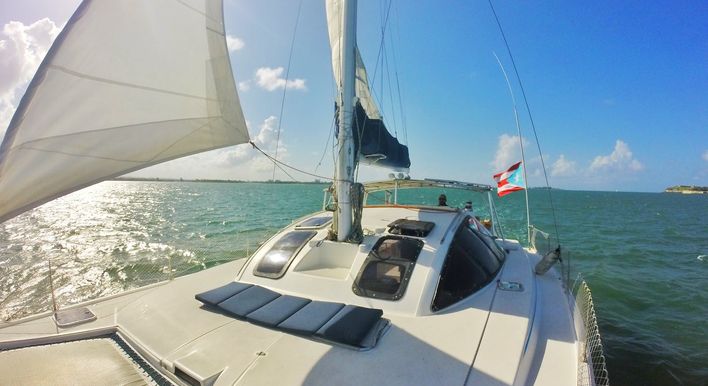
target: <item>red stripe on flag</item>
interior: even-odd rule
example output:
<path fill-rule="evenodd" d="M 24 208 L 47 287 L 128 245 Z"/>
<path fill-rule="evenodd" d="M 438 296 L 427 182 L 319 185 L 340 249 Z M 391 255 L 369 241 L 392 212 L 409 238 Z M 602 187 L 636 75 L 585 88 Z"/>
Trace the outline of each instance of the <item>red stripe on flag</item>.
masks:
<path fill-rule="evenodd" d="M 520 164 L 521 166 L 522 161 L 520 161 L 518 162 L 507 169 L 507 170 L 494 175 L 493 177 L 495 180 L 499 180 L 498 179 L 502 174 L 512 172 L 519 168 Z"/>
<path fill-rule="evenodd" d="M 510 193 L 524 189 L 524 187 L 516 185 L 509 183 L 508 179 L 520 166 L 522 162 L 519 161 L 508 169 L 493 176 L 498 185 L 497 192 L 499 197 L 502 197 Z"/>
<path fill-rule="evenodd" d="M 523 187 L 512 185 L 512 186 L 502 189 L 498 189 L 498 191 L 497 192 L 499 197 L 502 197 L 513 192 L 523 190 Z"/>

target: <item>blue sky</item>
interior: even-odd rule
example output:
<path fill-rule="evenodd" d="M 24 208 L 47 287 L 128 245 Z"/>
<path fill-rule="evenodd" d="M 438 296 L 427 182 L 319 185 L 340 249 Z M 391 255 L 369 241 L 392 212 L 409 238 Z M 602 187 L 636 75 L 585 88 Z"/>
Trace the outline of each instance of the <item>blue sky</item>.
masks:
<path fill-rule="evenodd" d="M 571 189 L 657 191 L 674 184 L 708 185 L 708 3 L 700 1 L 493 2 L 504 27 L 529 99 L 552 186 Z M 487 1 L 393 1 L 385 42 L 386 65 L 376 64 L 381 40 L 381 20 L 388 1 L 359 0 L 359 45 L 388 125 L 410 148 L 413 177 L 433 177 L 492 183 L 491 175 L 520 160 L 511 99 L 493 52 L 498 55 L 511 76 L 513 70 Z M 303 0 L 294 46 L 283 115 L 280 106 L 299 0 L 225 0 L 225 13 L 234 71 L 244 112 L 253 138 L 273 153 L 277 129 L 281 128 L 279 158 L 302 169 L 332 175 L 331 146 L 325 146 L 331 131 L 334 91 L 322 0 Z M 49 43 L 77 6 L 76 0 L 0 0 L 0 112 L 0 131 L 4 131 L 13 110 Z M 272 165 L 244 144 L 167 163 L 136 173 L 141 176 L 198 178 L 271 179 Z M 530 186 L 543 185 L 538 152 L 516 80 L 512 77 L 527 153 Z M 360 179 L 384 178 L 389 171 L 362 167 Z M 389 83 L 394 91 L 397 75 L 401 91 L 400 105 L 397 92 L 389 93 Z M 294 173 L 295 177 L 308 181 L 312 178 Z M 278 171 L 276 178 L 289 179 Z M 238 157 L 240 165 L 228 161 Z M 317 166 L 326 149 L 323 163 Z"/>

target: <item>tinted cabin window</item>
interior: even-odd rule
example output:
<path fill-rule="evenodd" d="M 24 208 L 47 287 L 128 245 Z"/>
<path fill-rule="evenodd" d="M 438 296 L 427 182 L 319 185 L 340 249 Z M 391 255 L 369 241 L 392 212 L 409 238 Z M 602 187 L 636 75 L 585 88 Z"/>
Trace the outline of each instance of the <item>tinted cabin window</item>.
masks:
<path fill-rule="evenodd" d="M 309 218 L 296 225 L 296 229 L 303 228 L 320 228 L 325 225 L 332 221 L 331 213 L 327 215 L 318 216 Z"/>
<path fill-rule="evenodd" d="M 500 262 L 503 262 L 506 256 L 506 252 L 504 250 L 495 240 L 491 233 L 477 220 L 473 217 L 468 217 L 464 220 L 467 222 L 468 226 L 477 236 L 481 238 L 484 243 L 488 246 L 497 257 Z"/>
<path fill-rule="evenodd" d="M 398 300 L 403 296 L 415 264 L 424 244 L 422 240 L 393 236 L 389 236 L 379 239 L 367 257 L 352 287 L 353 292 L 360 296 L 390 300 Z"/>
<path fill-rule="evenodd" d="M 310 240 L 316 233 L 315 231 L 291 231 L 283 236 L 277 241 L 273 245 L 269 251 L 263 256 L 258 264 L 254 269 L 253 275 L 265 277 L 276 279 L 282 277 L 289 266 L 293 258 L 306 242 Z"/>
<path fill-rule="evenodd" d="M 439 282 L 432 305 L 434 311 L 444 308 L 461 300 L 475 292 L 491 281 L 501 267 L 501 261 L 495 252 L 485 243 L 477 232 L 471 229 L 465 221 L 458 230 L 452 242 L 442 269 Z"/>
<path fill-rule="evenodd" d="M 504 250 L 492 237 L 487 234 L 483 233 L 476 233 L 480 238 L 489 248 L 494 254 L 500 262 L 504 261 L 506 256 L 506 252 Z"/>

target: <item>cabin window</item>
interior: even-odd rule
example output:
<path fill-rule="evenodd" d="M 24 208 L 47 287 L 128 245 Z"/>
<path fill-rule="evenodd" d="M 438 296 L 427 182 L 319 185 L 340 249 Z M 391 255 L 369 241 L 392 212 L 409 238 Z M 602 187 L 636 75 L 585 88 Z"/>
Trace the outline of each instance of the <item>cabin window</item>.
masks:
<path fill-rule="evenodd" d="M 496 241 L 493 235 L 480 223 L 476 219 L 472 217 L 468 217 L 466 220 L 469 225 L 469 227 L 486 244 L 495 255 L 500 262 L 504 261 L 506 256 L 506 252 L 504 250 Z"/>
<path fill-rule="evenodd" d="M 409 280 L 418 257 L 424 244 L 422 240 L 396 236 L 386 236 L 379 239 L 367 257 L 354 282 L 352 289 L 354 293 L 360 296 L 389 300 L 399 300 L 404 294 Z"/>
<path fill-rule="evenodd" d="M 314 231 L 291 231 L 286 234 L 276 241 L 271 248 L 261 259 L 258 264 L 254 269 L 253 274 L 257 276 L 265 277 L 275 279 L 282 277 L 288 268 L 294 257 L 304 245 L 308 241 L 317 233 Z"/>
<path fill-rule="evenodd" d="M 320 228 L 332 221 L 332 214 L 324 214 L 326 215 L 311 217 L 303 221 L 296 225 L 295 229 Z"/>
<path fill-rule="evenodd" d="M 432 304 L 432 310 L 436 311 L 458 302 L 480 289 L 493 280 L 502 265 L 503 255 L 498 255 L 499 251 L 485 242 L 481 233 L 469 227 L 468 221 L 464 221 L 456 233 L 446 257 L 441 273 L 438 285 Z M 495 245 L 494 241 L 490 238 L 490 242 Z"/>

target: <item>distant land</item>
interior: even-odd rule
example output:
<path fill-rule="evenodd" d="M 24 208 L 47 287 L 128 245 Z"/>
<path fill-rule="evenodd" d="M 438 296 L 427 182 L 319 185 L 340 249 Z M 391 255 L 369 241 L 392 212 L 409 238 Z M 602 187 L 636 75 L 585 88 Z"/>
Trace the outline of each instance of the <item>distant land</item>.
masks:
<path fill-rule="evenodd" d="M 708 187 L 696 186 L 680 185 L 665 188 L 665 192 L 673 193 L 692 194 L 708 194 Z"/>
<path fill-rule="evenodd" d="M 286 181 L 276 180 L 258 181 L 236 180 L 212 179 L 197 179 L 153 178 L 129 177 L 119 177 L 111 179 L 113 181 L 137 181 L 160 182 L 197 182 L 220 183 L 261 183 L 284 184 L 327 184 L 330 182 L 317 179 L 313 181 Z"/>
<path fill-rule="evenodd" d="M 245 180 L 213 179 L 193 179 L 171 178 L 162 178 L 154 177 L 150 178 L 121 176 L 110 180 L 115 181 L 133 181 L 156 182 L 186 182 L 209 183 L 253 183 L 276 184 L 318 184 L 322 185 L 332 183 L 329 181 L 317 179 L 310 181 L 294 181 L 272 180 L 259 181 Z M 702 186 L 680 185 L 668 187 L 663 192 L 671 193 L 694 194 L 704 194 L 708 195 L 708 187 Z M 554 187 L 537 186 L 535 187 L 529 187 L 529 190 L 552 190 L 557 191 L 568 190 Z"/>

